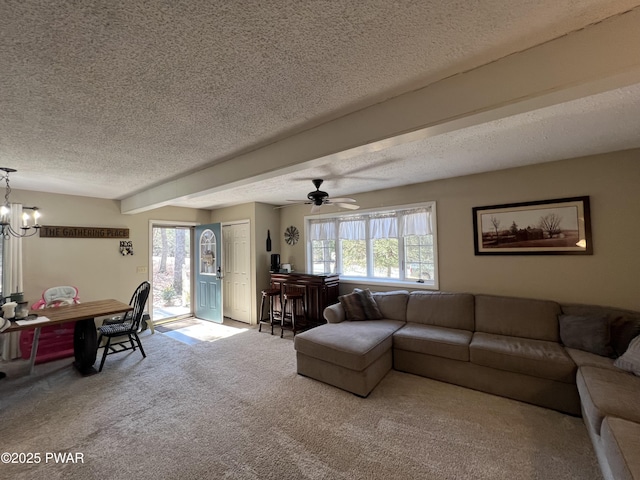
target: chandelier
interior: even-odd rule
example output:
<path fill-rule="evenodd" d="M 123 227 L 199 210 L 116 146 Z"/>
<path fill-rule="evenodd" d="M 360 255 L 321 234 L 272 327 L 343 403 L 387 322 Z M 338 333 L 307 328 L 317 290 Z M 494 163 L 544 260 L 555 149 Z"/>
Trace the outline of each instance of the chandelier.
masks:
<path fill-rule="evenodd" d="M 17 231 L 11 223 L 11 210 L 12 206 L 9 200 L 11 189 L 10 185 L 9 174 L 18 171 L 14 169 L 5 167 L 0 167 L 0 175 L 0 182 L 4 179 L 6 183 L 5 192 L 5 202 L 0 208 L 0 234 L 6 238 L 13 236 L 18 238 L 34 236 L 40 228 L 38 221 L 40 215 L 38 207 L 28 207 L 22 206 L 23 213 L 21 225 Z M 34 212 L 31 215 L 23 210 L 30 210 Z M 33 224 L 30 225 L 31 219 L 33 219 Z"/>

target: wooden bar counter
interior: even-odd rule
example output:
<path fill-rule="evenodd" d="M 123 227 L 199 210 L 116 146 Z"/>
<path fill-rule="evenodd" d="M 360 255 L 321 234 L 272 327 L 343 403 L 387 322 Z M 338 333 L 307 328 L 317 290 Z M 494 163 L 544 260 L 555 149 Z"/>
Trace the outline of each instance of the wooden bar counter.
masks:
<path fill-rule="evenodd" d="M 324 309 L 328 306 L 338 302 L 339 290 L 339 274 L 312 274 L 296 272 L 289 273 L 271 273 L 271 287 L 278 289 L 283 293 L 289 291 L 299 290 L 304 291 L 309 327 L 316 326 L 326 322 L 322 314 Z"/>

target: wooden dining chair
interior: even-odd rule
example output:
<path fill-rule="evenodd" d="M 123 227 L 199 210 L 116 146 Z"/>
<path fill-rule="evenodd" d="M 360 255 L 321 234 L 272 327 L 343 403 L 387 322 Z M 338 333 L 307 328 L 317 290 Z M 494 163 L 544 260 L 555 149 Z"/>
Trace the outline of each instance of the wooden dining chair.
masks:
<path fill-rule="evenodd" d="M 104 336 L 107 340 L 104 349 L 99 369 L 99 373 L 102 369 L 107 355 L 118 353 L 129 350 L 136 350 L 136 343 L 139 348 L 143 358 L 147 358 L 138 336 L 138 332 L 144 311 L 145 306 L 150 292 L 150 283 L 146 281 L 138 286 L 133 295 L 129 304 L 133 309 L 125 314 L 120 323 L 102 325 L 99 330 L 98 346 Z M 124 337 L 112 343 L 113 338 Z"/>

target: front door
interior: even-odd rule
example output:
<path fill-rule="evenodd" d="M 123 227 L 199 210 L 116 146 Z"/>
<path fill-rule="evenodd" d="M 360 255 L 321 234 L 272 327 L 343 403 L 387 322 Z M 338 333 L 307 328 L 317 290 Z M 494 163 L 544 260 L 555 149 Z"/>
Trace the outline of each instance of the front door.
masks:
<path fill-rule="evenodd" d="M 221 245 L 222 241 L 220 223 L 201 225 L 195 228 L 195 236 L 197 253 L 196 284 L 195 313 L 197 318 L 222 323 L 223 319 L 221 284 L 222 285 Z"/>

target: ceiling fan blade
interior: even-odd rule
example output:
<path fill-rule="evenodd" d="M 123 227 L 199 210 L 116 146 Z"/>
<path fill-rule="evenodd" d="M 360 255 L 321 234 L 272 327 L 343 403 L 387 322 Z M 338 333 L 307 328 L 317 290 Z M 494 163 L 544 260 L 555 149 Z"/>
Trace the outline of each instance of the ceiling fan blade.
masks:
<path fill-rule="evenodd" d="M 293 203 L 277 206 L 274 207 L 274 209 L 279 209 L 288 207 L 293 206 L 306 204 L 310 204 L 311 202 L 303 200 L 286 200 Z"/>
<path fill-rule="evenodd" d="M 321 206 L 317 205 L 314 204 L 311 209 L 311 213 L 313 214 L 315 213 L 319 213 L 321 209 Z"/>
<path fill-rule="evenodd" d="M 349 203 L 336 202 L 332 202 L 331 204 L 343 208 L 352 210 L 356 210 L 360 208 L 358 205 L 356 205 Z"/>
<path fill-rule="evenodd" d="M 356 200 L 352 198 L 329 198 L 332 204 L 333 203 L 339 202 L 344 203 L 356 203 Z"/>

